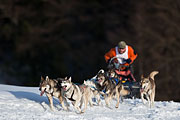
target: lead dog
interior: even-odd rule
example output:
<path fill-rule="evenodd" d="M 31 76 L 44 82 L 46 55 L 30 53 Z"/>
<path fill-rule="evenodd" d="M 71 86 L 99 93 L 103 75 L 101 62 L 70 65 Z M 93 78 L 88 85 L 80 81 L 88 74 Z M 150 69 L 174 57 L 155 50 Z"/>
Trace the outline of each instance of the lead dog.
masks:
<path fill-rule="evenodd" d="M 145 100 L 144 97 L 146 97 L 148 101 L 148 103 L 150 107 L 154 106 L 155 92 L 155 87 L 156 87 L 155 85 L 154 76 L 160 72 L 157 71 L 153 71 L 153 73 L 152 71 L 148 77 L 143 77 L 145 76 L 141 75 L 140 90 L 141 97 L 143 104 L 145 104 Z"/>
<path fill-rule="evenodd" d="M 49 79 L 49 78 L 47 75 L 45 80 L 41 75 L 41 80 L 40 82 L 39 89 L 41 92 L 40 94 L 41 96 L 45 93 L 47 97 L 50 104 L 51 111 L 52 110 L 54 110 L 53 101 L 53 97 L 54 97 L 58 98 L 61 104 L 64 109 L 65 110 L 66 110 L 69 108 L 65 106 L 64 103 L 64 102 L 68 105 L 66 100 L 62 95 L 62 90 L 59 81 L 56 79 Z"/>
<path fill-rule="evenodd" d="M 87 107 L 88 101 L 92 107 L 92 96 L 93 94 L 90 88 L 91 87 L 89 87 L 85 85 L 77 85 L 71 82 L 71 76 L 68 80 L 67 76 L 65 79 L 64 77 L 64 81 L 63 79 L 61 85 L 63 89 L 63 93 L 65 97 L 71 101 L 73 106 L 81 113 L 84 113 L 87 108 Z M 85 109 L 81 110 L 81 107 L 84 102 L 84 108 Z M 80 103 L 80 107 L 79 105 Z"/>

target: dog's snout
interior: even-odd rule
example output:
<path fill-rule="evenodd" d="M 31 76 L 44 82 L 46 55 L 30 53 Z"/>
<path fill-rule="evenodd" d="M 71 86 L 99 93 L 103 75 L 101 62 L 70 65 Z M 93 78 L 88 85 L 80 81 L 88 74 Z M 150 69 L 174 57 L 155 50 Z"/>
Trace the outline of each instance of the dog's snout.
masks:
<path fill-rule="evenodd" d="M 39 88 L 39 91 L 41 91 L 41 88 Z"/>

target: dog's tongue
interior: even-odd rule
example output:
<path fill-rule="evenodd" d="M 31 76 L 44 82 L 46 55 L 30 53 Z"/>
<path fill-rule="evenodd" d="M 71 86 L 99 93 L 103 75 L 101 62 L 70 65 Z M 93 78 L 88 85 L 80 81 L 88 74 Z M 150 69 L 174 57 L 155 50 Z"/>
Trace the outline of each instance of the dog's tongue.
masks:
<path fill-rule="evenodd" d="M 103 81 L 99 79 L 98 82 L 102 82 Z"/>
<path fill-rule="evenodd" d="M 63 89 L 66 90 L 66 87 L 63 86 Z"/>
<path fill-rule="evenodd" d="M 41 91 L 40 95 L 41 97 L 44 93 L 44 91 Z"/>

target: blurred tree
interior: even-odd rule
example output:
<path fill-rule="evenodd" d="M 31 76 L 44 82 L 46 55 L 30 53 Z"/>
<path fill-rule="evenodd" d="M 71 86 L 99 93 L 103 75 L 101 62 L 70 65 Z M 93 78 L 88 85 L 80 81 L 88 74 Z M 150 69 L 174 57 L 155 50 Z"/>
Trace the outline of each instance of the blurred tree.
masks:
<path fill-rule="evenodd" d="M 125 40 L 128 44 L 132 45 L 139 55 L 134 64 L 135 68 L 135 76 L 139 81 L 141 73 L 147 75 L 154 70 L 159 70 L 160 72 L 156 79 L 157 89 L 157 100 L 171 100 L 180 101 L 180 91 L 179 87 L 180 83 L 178 79 L 180 75 L 179 64 L 180 60 L 179 56 L 180 41 L 179 43 L 180 33 L 179 23 L 180 19 L 180 4 L 179 0 L 169 1 L 171 0 L 145 0 L 147 1 L 139 0 L 136 1 L 132 0 L 107 1 L 97 0 L 42 0 L 1 0 L 0 3 L 0 83 L 33 86 L 38 86 L 41 74 L 43 76 L 47 75 L 51 78 L 70 76 L 72 76 L 74 82 L 82 83 L 84 79 L 87 79 L 92 77 L 102 68 L 106 69 L 106 64 L 104 60 L 104 55 L 109 49 L 113 47 L 121 40 Z M 168 94 L 163 94 L 164 90 L 166 90 Z"/>

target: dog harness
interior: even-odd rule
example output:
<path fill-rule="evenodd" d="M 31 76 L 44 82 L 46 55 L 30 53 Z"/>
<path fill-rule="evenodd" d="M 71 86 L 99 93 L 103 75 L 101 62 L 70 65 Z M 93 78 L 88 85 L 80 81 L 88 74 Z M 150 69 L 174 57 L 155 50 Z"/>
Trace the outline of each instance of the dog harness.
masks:
<path fill-rule="evenodd" d="M 68 98 L 69 100 L 74 101 L 75 101 L 73 98 L 74 93 L 74 89 L 73 91 L 70 98 Z M 71 88 L 70 88 L 65 92 L 67 93 Z"/>
<path fill-rule="evenodd" d="M 117 85 L 119 82 L 118 78 L 110 78 L 108 79 L 112 81 Z"/>
<path fill-rule="evenodd" d="M 88 80 L 91 81 L 95 83 L 97 83 L 97 78 L 93 78 Z M 95 90 L 97 90 L 97 88 L 91 85 L 92 86 L 88 86 Z"/>
<path fill-rule="evenodd" d="M 74 93 L 74 89 L 73 91 L 70 98 L 68 98 L 69 100 L 74 101 L 75 101 L 73 98 Z"/>
<path fill-rule="evenodd" d="M 84 90 L 87 86 L 83 84 L 84 85 L 79 85 L 80 92 L 81 90 L 83 94 L 84 92 Z"/>

